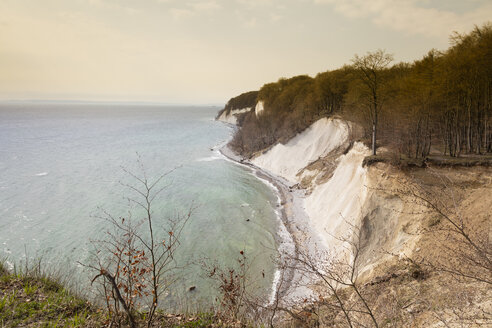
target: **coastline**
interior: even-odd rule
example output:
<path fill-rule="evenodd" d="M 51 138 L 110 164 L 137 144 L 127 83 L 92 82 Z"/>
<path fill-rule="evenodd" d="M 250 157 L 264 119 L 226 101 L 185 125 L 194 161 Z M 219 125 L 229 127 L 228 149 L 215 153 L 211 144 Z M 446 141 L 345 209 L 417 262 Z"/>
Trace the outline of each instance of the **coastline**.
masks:
<path fill-rule="evenodd" d="M 280 267 L 289 268 L 282 275 L 278 274 L 281 278 L 280 289 L 277 293 L 279 299 L 292 305 L 299 304 L 303 300 L 312 298 L 318 278 L 298 267 L 300 263 L 298 259 L 305 259 L 317 261 L 319 257 L 339 256 L 346 251 L 346 246 L 335 236 L 341 236 L 350 229 L 350 225 L 359 222 L 367 192 L 365 184 L 366 169 L 361 166 L 368 150 L 361 142 L 350 143 L 349 138 L 351 126 L 345 122 L 335 119 L 320 119 L 287 143 L 276 145 L 261 155 L 252 159 L 244 158 L 233 151 L 226 141 L 215 149 L 228 160 L 250 169 L 255 177 L 269 185 L 279 199 L 276 212 L 293 246 L 293 251 L 289 252 L 282 251 L 281 244 L 287 238 L 281 238 L 279 242 Z M 309 162 L 314 163 L 327 154 L 331 154 L 328 176 L 324 174 L 319 181 L 319 167 L 309 167 Z M 318 179 L 309 183 L 312 188 L 306 189 L 299 185 L 299 178 L 291 178 L 294 172 L 302 172 L 309 179 Z M 338 197 L 334 192 L 342 188 L 347 197 Z M 294 158 L 303 157 L 307 163 L 299 164 Z M 231 124 L 226 124 L 234 130 L 238 128 Z M 318 164 L 325 167 L 326 163 L 322 162 Z"/>
<path fill-rule="evenodd" d="M 303 207 L 304 191 L 290 187 L 287 181 L 256 166 L 246 159 L 231 150 L 227 142 L 218 147 L 219 153 L 229 160 L 235 163 L 246 167 L 252 170 L 252 174 L 271 187 L 273 191 L 277 194 L 278 202 L 276 210 L 278 218 L 281 224 L 277 233 L 279 255 L 287 254 L 288 258 L 296 258 L 300 251 L 309 254 L 313 252 L 315 243 L 311 243 L 316 234 L 312 232 L 308 222 L 309 218 Z M 312 290 L 306 287 L 307 283 L 305 275 L 297 271 L 294 266 L 289 265 L 287 268 L 277 268 L 274 279 L 271 294 L 268 305 L 275 303 L 279 298 L 284 303 L 292 304 L 297 303 L 301 300 L 307 298 L 312 294 Z M 283 229 L 288 236 L 282 236 Z"/>

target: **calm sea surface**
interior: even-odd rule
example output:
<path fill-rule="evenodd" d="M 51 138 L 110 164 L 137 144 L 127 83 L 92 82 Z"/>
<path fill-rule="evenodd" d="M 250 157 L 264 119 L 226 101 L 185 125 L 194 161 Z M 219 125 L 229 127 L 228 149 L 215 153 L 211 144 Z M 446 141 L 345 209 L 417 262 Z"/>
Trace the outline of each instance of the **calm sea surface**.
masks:
<path fill-rule="evenodd" d="M 116 217 L 125 216 L 131 210 L 134 218 L 142 217 L 138 210 L 130 206 L 125 198 L 137 196 L 121 184 L 136 182 L 121 168 L 123 167 L 139 176 L 138 154 L 150 180 L 172 169 L 178 168 L 167 176 L 163 184 L 168 186 L 154 202 L 154 217 L 156 226 L 164 225 L 165 218 L 186 213 L 191 206 L 197 207 L 184 231 L 178 259 L 178 263 L 199 262 L 204 258 L 224 266 L 235 265 L 240 250 L 244 250 L 251 264 L 250 275 L 256 280 L 255 293 L 270 294 L 274 272 L 272 255 L 276 246 L 276 233 L 278 226 L 275 210 L 277 199 L 270 188 L 252 175 L 249 170 L 224 159 L 214 148 L 228 140 L 232 132 L 231 128 L 213 120 L 219 107 L 175 107 L 165 106 L 58 104 L 0 104 L 0 257 L 7 258 L 9 265 L 42 259 L 43 268 L 71 274 L 78 287 L 87 287 L 92 276 L 76 262 L 90 263 L 92 247 L 89 240 L 103 237 L 109 225 L 98 217 L 102 208 Z M 168 304 L 179 306 L 194 306 L 199 303 L 210 304 L 215 298 L 215 283 L 206 277 L 200 265 L 190 265 L 165 299 Z M 196 286 L 196 291 L 188 292 L 189 286 Z"/>

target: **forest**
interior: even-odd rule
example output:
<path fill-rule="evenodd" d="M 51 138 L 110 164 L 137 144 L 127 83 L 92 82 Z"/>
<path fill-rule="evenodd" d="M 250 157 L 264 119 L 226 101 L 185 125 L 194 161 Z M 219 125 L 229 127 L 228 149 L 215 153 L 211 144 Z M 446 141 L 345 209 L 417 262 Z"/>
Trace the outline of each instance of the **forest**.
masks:
<path fill-rule="evenodd" d="M 354 122 L 363 128 L 363 141 L 373 145 L 373 154 L 382 147 L 397 158 L 424 158 L 432 154 L 439 156 L 459 157 L 492 152 L 492 113 L 491 102 L 492 80 L 492 23 L 487 23 L 466 34 L 453 33 L 450 37 L 450 46 L 446 51 L 431 50 L 420 59 L 412 63 L 392 63 L 393 56 L 380 49 L 362 56 L 355 55 L 350 64 L 338 69 L 320 73 L 313 77 L 303 75 L 290 78 L 281 78 L 277 82 L 265 84 L 258 92 L 252 91 L 231 99 L 223 110 L 228 111 L 235 108 L 254 107 L 257 101 L 263 101 L 265 110 L 258 118 L 253 110 L 238 119 L 240 127 L 230 145 L 237 151 L 246 156 L 251 156 L 256 152 L 266 149 L 279 141 L 284 143 L 318 119 L 327 116 L 337 117 Z"/>

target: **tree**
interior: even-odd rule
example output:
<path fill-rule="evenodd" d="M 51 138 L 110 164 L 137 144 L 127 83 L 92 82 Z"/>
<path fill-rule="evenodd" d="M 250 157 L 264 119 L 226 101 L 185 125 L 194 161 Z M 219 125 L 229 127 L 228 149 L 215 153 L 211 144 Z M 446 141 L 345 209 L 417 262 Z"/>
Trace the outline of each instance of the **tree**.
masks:
<path fill-rule="evenodd" d="M 161 185 L 164 178 L 175 170 L 168 171 L 154 180 L 149 179 L 142 164 L 139 160 L 142 175 L 138 176 L 127 170 L 123 169 L 133 180 L 134 184 L 124 184 L 135 196 L 128 198 L 129 203 L 140 209 L 141 219 L 136 221 L 129 210 L 127 217 L 116 217 L 104 210 L 101 218 L 108 222 L 112 229 L 107 231 L 105 239 L 93 241 L 96 259 L 94 264 L 82 264 L 97 272 L 91 283 L 103 277 L 102 285 L 109 313 L 118 316 L 120 304 L 127 317 L 131 327 L 136 327 L 134 312 L 141 306 L 146 304 L 148 308 L 146 318 L 148 327 L 151 327 L 154 316 L 159 304 L 160 297 L 171 284 L 166 280 L 176 268 L 175 255 L 180 243 L 180 237 L 186 224 L 193 212 L 193 206 L 186 214 L 160 219 L 166 225 L 157 230 L 154 221 L 155 214 L 152 205 L 158 195 L 169 186 Z"/>
<path fill-rule="evenodd" d="M 390 63 L 393 59 L 393 56 L 380 49 L 374 52 L 368 52 L 367 55 L 361 57 L 356 54 L 352 60 L 354 66 L 359 73 L 359 78 L 362 82 L 365 88 L 365 98 L 367 99 L 372 127 L 372 149 L 373 155 L 376 155 L 376 143 L 377 131 L 378 117 L 382 104 L 382 90 L 385 81 L 384 76 L 382 71 L 387 68 Z"/>

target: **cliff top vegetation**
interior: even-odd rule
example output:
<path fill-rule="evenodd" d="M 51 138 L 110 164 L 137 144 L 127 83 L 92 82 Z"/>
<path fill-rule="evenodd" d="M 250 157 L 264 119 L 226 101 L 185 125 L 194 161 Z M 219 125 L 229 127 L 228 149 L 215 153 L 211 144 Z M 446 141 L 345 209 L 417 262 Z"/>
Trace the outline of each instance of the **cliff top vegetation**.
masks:
<path fill-rule="evenodd" d="M 466 34 L 452 33 L 450 48 L 444 51 L 431 50 L 419 60 L 409 63 L 399 63 L 389 66 L 392 57 L 381 50 L 354 57 L 351 64 L 335 70 L 320 73 L 313 77 L 304 75 L 280 79 L 276 82 L 265 84 L 257 93 L 249 92 L 229 101 L 224 111 L 242 107 L 243 102 L 252 108 L 253 101 L 263 101 L 265 110 L 258 116 L 252 111 L 244 114 L 238 122 L 241 127 L 236 133 L 231 145 L 238 152 L 248 157 L 279 142 L 284 143 L 322 117 L 337 116 L 356 123 L 363 128 L 361 139 L 369 145 L 373 134 L 375 149 L 384 149 L 396 158 L 425 158 L 431 155 L 459 157 L 465 154 L 481 155 L 492 151 L 492 23 L 487 23 Z M 369 59 L 376 59 L 378 55 L 386 61 L 374 61 L 379 64 L 371 68 Z"/>
<path fill-rule="evenodd" d="M 218 117 L 223 113 L 229 114 L 232 110 L 236 109 L 251 108 L 255 107 L 257 101 L 258 95 L 258 91 L 249 91 L 251 92 L 246 92 L 236 97 L 230 99 L 223 109 L 218 113 L 217 117 Z"/>

